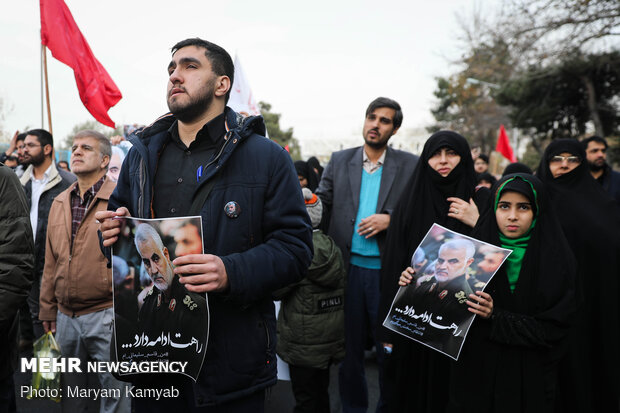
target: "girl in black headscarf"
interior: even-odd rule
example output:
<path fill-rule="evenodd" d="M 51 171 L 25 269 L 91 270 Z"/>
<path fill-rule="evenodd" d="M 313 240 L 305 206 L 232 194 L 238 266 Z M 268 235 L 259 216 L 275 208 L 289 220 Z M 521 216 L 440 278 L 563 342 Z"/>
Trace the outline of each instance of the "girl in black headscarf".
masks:
<path fill-rule="evenodd" d="M 432 225 L 436 223 L 460 233 L 469 234 L 484 206 L 488 205 L 489 191 L 485 188 L 475 191 L 476 181 L 469 145 L 463 136 L 451 131 L 441 131 L 432 135 L 426 142 L 420 160 L 408 185 L 409 191 L 405 191 L 392 215 L 387 235 L 385 254 L 382 258 L 382 285 L 379 315 L 380 324 L 385 319 L 397 290 L 400 273 L 409 266 L 412 255 Z M 449 366 L 449 358 L 379 326 L 378 333 L 381 341 L 394 345 L 391 356 L 386 358 L 384 374 L 388 408 L 395 412 L 442 412 L 445 408 Z"/>
<path fill-rule="evenodd" d="M 569 247 L 540 180 L 529 174 L 513 174 L 502 178 L 494 187 L 493 207 L 480 218 L 470 236 L 514 251 L 489 283 L 486 291 L 493 299 L 493 310 L 490 318 L 477 317 L 472 325 L 458 361 L 452 363 L 448 412 L 533 412 L 553 412 L 558 363 L 576 308 L 574 296 L 575 282 L 575 264 Z"/>
<path fill-rule="evenodd" d="M 308 163 L 300 160 L 301 161 L 295 161 L 294 165 L 300 181 L 300 185 L 303 187 L 307 187 L 314 193 L 318 185 L 319 180 L 317 175 L 314 170 L 310 167 Z"/>
<path fill-rule="evenodd" d="M 579 288 L 579 309 L 569 342 L 568 355 L 560 364 L 559 412 L 619 412 L 620 362 L 619 352 L 620 332 L 620 213 L 615 203 L 602 189 L 589 172 L 583 148 L 578 141 L 571 139 L 559 139 L 553 141 L 546 149 L 537 174 L 547 187 L 552 203 L 564 232 L 577 261 L 577 284 Z"/>

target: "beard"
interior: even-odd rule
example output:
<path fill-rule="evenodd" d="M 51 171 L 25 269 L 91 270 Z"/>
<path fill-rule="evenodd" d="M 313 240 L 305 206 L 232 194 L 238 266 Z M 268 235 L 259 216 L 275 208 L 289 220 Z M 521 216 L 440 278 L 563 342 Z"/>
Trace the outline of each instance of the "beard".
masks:
<path fill-rule="evenodd" d="M 382 149 L 386 147 L 388 143 L 389 139 L 389 138 L 385 140 L 379 141 L 374 141 L 369 139 L 365 137 L 364 139 L 365 143 L 365 144 L 374 149 Z"/>
<path fill-rule="evenodd" d="M 31 164 L 36 167 L 40 165 L 44 162 L 45 158 L 45 155 L 42 151 L 35 155 L 31 155 L 28 157 L 24 159 L 23 166 L 27 166 Z"/>
<path fill-rule="evenodd" d="M 594 172 L 596 172 L 600 171 L 606 167 L 606 163 L 605 161 L 598 163 L 600 162 L 589 162 L 588 160 L 588 165 L 590 170 Z"/>
<path fill-rule="evenodd" d="M 196 120 L 207 111 L 213 101 L 214 87 L 214 82 L 211 82 L 206 85 L 197 92 L 196 96 L 191 96 L 185 92 L 189 98 L 189 102 L 185 103 L 171 101 L 170 97 L 168 100 L 168 107 L 171 113 L 180 121 L 186 123 L 190 123 Z"/>

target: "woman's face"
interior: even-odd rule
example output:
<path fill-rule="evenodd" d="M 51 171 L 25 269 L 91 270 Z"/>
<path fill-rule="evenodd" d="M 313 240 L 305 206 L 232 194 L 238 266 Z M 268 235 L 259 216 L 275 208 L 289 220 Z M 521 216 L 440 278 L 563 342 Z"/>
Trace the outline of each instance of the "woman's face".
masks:
<path fill-rule="evenodd" d="M 534 218 L 532 205 L 527 197 L 520 193 L 516 192 L 504 192 L 499 200 L 496 212 L 496 219 L 498 227 L 502 234 L 509 238 L 518 238 L 523 236 L 530 228 Z"/>
<path fill-rule="evenodd" d="M 432 154 L 428 161 L 428 165 L 433 169 L 439 173 L 443 177 L 447 177 L 450 173 L 459 163 L 461 159 L 460 155 L 452 149 L 446 147 L 438 149 L 434 154 Z"/>
<path fill-rule="evenodd" d="M 307 187 L 308 183 L 308 181 L 304 176 L 300 175 L 298 175 L 299 182 L 301 187 L 303 188 Z"/>

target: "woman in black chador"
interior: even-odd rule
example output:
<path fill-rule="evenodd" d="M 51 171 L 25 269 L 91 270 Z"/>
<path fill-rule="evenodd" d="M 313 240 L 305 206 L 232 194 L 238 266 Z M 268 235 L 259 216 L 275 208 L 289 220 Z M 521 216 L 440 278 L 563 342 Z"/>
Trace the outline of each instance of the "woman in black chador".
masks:
<path fill-rule="evenodd" d="M 514 251 L 488 284 L 486 291 L 493 299 L 493 310 L 490 318 L 475 317 L 458 361 L 452 364 L 448 408 L 448 412 L 510 413 L 515 412 L 553 412 L 556 395 L 558 362 L 567 341 L 568 333 L 576 312 L 575 291 L 575 261 L 541 181 L 532 175 L 518 173 L 503 177 L 494 187 L 493 206 L 479 220 L 470 236 Z"/>
<path fill-rule="evenodd" d="M 405 268 L 409 267 L 413 253 L 432 225 L 436 223 L 460 233 L 469 234 L 484 206 L 488 205 L 489 191 L 485 188 L 475 191 L 476 179 L 469 146 L 464 137 L 452 131 L 441 131 L 432 135 L 427 141 L 415 171 L 392 216 L 387 235 L 385 254 L 382 258 L 382 285 L 379 318 L 381 324 L 385 318 L 398 288 L 399 277 Z M 384 373 L 388 410 L 395 412 L 443 412 L 447 401 L 446 395 L 450 364 L 448 357 L 380 326 L 378 332 L 381 342 L 393 344 L 392 354 L 386 358 Z"/>
<path fill-rule="evenodd" d="M 578 141 L 571 139 L 559 139 L 553 141 L 545 150 L 537 175 L 544 183 L 565 235 L 577 261 L 578 311 L 568 344 L 568 355 L 561 361 L 557 412 L 620 412 L 620 211 L 615 203 L 592 177 L 587 164 L 584 150 Z"/>

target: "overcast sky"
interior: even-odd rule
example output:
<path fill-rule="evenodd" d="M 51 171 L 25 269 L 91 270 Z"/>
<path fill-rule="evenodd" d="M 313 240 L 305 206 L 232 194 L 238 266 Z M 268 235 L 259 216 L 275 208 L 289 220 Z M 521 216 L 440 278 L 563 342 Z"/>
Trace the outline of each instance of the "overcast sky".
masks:
<path fill-rule="evenodd" d="M 282 114 L 281 127 L 294 127 L 294 134 L 301 142 L 304 156 L 361 142 L 361 129 L 366 105 L 377 96 L 391 97 L 402 105 L 404 114 L 403 129 L 424 127 L 433 121 L 429 111 L 434 103 L 435 77 L 448 75 L 461 69 L 448 62 L 460 56 L 456 15 L 470 16 L 475 0 L 395 1 L 246 1 L 149 1 L 127 0 L 85 1 L 65 0 L 95 55 L 121 90 L 124 98 L 108 113 L 117 124 L 134 123 L 148 124 L 166 111 L 165 94 L 170 48 L 177 41 L 190 37 L 200 37 L 221 45 L 233 56 L 239 55 L 255 97 L 272 104 L 272 110 Z M 41 126 L 40 47 L 40 17 L 38 0 L 5 1 L 0 8 L 0 35 L 2 47 L 0 94 L 5 104 L 5 131 Z M 54 137 L 64 139 L 75 124 L 93 119 L 81 103 L 71 69 L 52 58 L 48 51 L 48 64 Z M 477 2 L 488 9 L 494 2 Z"/>

